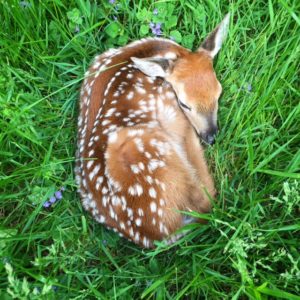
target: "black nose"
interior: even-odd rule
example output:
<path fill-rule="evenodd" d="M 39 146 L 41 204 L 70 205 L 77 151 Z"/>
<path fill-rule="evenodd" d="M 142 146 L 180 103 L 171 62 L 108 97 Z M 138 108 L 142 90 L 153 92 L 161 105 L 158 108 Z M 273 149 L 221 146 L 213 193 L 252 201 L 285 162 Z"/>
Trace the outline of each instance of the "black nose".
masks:
<path fill-rule="evenodd" d="M 199 135 L 204 142 L 210 145 L 212 145 L 216 142 L 215 141 L 218 131 L 218 127 L 216 126 L 212 126 L 207 130 L 205 131 L 200 133 Z"/>
<path fill-rule="evenodd" d="M 216 136 L 218 131 L 218 128 L 217 127 L 213 127 L 212 129 L 202 133 L 203 134 L 200 134 L 201 137 L 204 141 L 205 142 L 210 145 L 213 145 L 215 141 Z"/>
<path fill-rule="evenodd" d="M 215 141 L 215 134 L 213 135 L 207 135 L 205 141 L 206 139 L 206 141 L 209 145 L 213 145 Z"/>

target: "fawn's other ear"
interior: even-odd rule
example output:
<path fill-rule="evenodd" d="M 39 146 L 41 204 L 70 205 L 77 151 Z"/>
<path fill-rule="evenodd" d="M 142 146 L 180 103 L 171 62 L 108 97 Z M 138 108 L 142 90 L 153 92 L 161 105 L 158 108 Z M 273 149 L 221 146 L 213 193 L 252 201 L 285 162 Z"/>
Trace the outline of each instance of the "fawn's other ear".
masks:
<path fill-rule="evenodd" d="M 199 50 L 203 49 L 207 50 L 212 58 L 214 58 L 221 48 L 222 45 L 227 35 L 229 25 L 230 17 L 230 13 L 228 13 L 224 18 L 220 24 L 212 31 L 206 39 L 201 45 L 199 49 Z"/>
<path fill-rule="evenodd" d="M 131 57 L 131 59 L 136 67 L 141 71 L 148 76 L 155 77 L 166 77 L 169 73 L 171 69 L 171 64 L 172 64 L 171 60 L 163 58 L 157 58 L 153 57 L 145 58 L 141 58 Z"/>

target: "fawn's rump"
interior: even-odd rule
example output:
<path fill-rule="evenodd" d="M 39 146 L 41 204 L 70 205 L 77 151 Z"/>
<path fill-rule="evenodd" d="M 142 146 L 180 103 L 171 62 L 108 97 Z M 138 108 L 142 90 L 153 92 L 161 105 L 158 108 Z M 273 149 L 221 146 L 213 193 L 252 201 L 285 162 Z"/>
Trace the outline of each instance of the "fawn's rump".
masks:
<path fill-rule="evenodd" d="M 141 126 L 134 126 L 130 128 L 123 128 L 108 135 L 107 148 L 104 154 L 105 166 L 104 173 L 107 178 L 107 185 L 101 185 L 101 191 L 97 191 L 97 180 L 102 177 L 96 176 L 91 180 L 88 189 L 81 191 L 84 207 L 94 215 L 95 219 L 118 232 L 123 236 L 145 247 L 153 247 L 153 241 L 166 239 L 186 223 L 193 221 L 193 218 L 187 218 L 179 212 L 186 209 L 202 211 L 198 206 L 201 201 L 193 201 L 193 188 L 191 177 L 172 143 L 167 135 L 157 128 L 148 128 Z M 78 178 L 82 178 L 81 170 L 77 168 Z"/>
<path fill-rule="evenodd" d="M 148 246 L 147 243 L 151 245 L 154 240 L 161 240 L 167 237 L 184 224 L 184 220 L 179 210 L 187 209 L 186 204 L 191 191 L 189 186 L 190 176 L 183 165 L 181 160 L 170 143 L 166 135 L 157 129 L 145 128 L 136 126 L 131 129 L 125 128 L 109 136 L 106 158 L 106 162 L 107 174 L 111 181 L 117 183 L 117 187 L 115 196 L 121 198 L 126 194 L 126 203 L 121 200 L 118 204 L 113 206 L 114 214 L 117 218 L 112 218 L 108 225 L 113 227 L 117 227 L 119 232 L 138 243 Z M 192 202 L 190 208 L 195 209 Z"/>

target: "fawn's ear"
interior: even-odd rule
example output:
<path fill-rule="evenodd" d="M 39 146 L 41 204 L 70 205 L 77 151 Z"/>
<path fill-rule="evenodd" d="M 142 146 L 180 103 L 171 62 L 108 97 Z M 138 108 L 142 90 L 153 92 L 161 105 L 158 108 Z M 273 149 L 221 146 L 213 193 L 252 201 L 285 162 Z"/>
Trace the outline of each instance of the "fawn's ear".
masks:
<path fill-rule="evenodd" d="M 141 71 L 148 76 L 155 77 L 166 77 L 169 73 L 170 72 L 172 63 L 171 60 L 164 58 L 157 58 L 153 57 L 145 58 L 141 58 L 131 57 L 131 59 L 136 67 Z"/>
<path fill-rule="evenodd" d="M 224 41 L 227 35 L 229 25 L 230 17 L 230 13 L 228 13 L 222 21 L 209 35 L 206 39 L 201 45 L 199 49 L 199 50 L 204 49 L 209 53 L 212 58 L 214 58 L 217 54 L 221 48 Z"/>

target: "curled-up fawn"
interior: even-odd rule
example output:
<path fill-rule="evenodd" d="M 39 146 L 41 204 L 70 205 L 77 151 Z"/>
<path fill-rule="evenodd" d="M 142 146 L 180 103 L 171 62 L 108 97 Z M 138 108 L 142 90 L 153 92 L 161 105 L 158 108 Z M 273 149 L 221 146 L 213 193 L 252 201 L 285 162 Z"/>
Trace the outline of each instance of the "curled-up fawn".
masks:
<path fill-rule="evenodd" d="M 210 34 L 197 51 L 193 52 L 180 46 L 173 41 L 159 38 L 151 38 L 139 40 L 119 49 L 111 49 L 96 57 L 85 77 L 80 96 L 80 114 L 78 124 L 78 140 L 76 177 L 84 208 L 92 214 L 96 220 L 143 247 L 150 248 L 155 240 L 165 240 L 173 243 L 178 236 L 172 235 L 175 231 L 194 219 L 182 215 L 179 211 L 196 211 L 202 213 L 210 212 L 211 206 L 210 199 L 215 196 L 214 184 L 205 160 L 199 137 L 209 144 L 213 144 L 217 130 L 217 121 L 218 99 L 222 90 L 213 68 L 213 59 L 218 52 L 227 33 L 229 22 L 228 14 L 215 30 Z"/>

